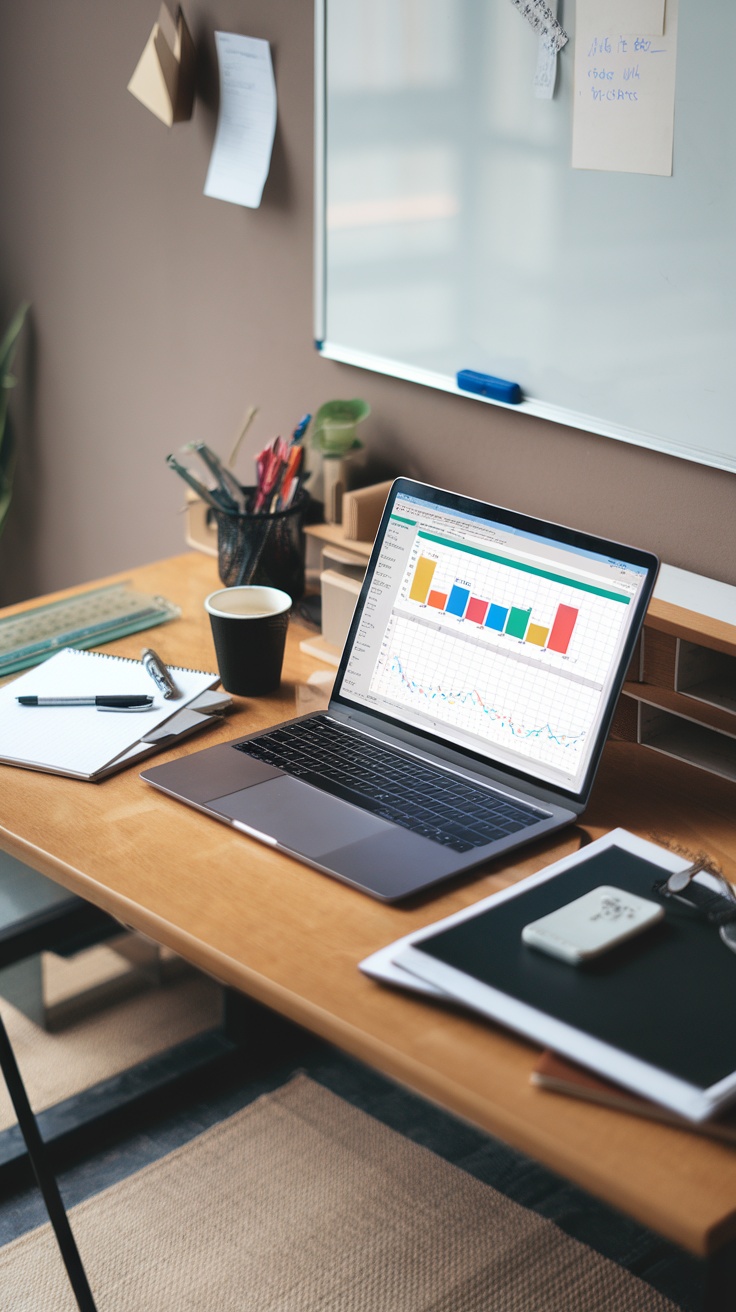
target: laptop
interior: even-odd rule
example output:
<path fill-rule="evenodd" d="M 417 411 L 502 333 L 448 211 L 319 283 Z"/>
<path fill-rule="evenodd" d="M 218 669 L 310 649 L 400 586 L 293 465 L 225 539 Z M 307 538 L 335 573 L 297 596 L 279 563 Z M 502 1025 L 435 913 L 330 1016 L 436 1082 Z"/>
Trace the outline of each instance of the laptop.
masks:
<path fill-rule="evenodd" d="M 380 900 L 392 903 L 542 838 L 579 818 L 587 802 L 616 704 L 655 582 L 659 562 L 653 554 L 401 477 L 391 487 L 340 662 L 328 708 L 143 771 L 142 778 L 165 793 Z"/>

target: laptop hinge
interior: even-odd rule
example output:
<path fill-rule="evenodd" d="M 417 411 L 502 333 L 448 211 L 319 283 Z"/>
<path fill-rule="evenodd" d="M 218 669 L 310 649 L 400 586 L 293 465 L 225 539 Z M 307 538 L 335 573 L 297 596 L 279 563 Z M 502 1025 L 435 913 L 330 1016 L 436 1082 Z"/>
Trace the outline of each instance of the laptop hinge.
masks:
<path fill-rule="evenodd" d="M 413 733 L 411 729 L 379 721 L 369 713 L 331 703 L 326 713 L 328 717 L 390 745 L 409 751 L 419 759 L 430 765 L 441 763 L 452 767 L 455 772 L 471 780 L 480 780 L 492 783 L 518 797 L 519 794 L 549 806 L 562 807 L 576 816 L 584 811 L 584 804 L 550 787 L 525 779 L 521 779 L 499 766 L 476 760 L 468 761 L 467 757 L 444 744 L 433 742 L 430 746 L 420 735 Z"/>

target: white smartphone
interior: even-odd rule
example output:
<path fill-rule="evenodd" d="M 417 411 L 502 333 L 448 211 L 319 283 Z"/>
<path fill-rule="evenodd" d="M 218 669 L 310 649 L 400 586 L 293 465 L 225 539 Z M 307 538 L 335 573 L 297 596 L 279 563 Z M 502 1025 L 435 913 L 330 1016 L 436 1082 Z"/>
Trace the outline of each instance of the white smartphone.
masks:
<path fill-rule="evenodd" d="M 600 886 L 555 911 L 525 926 L 522 931 L 522 940 L 529 945 L 572 964 L 578 964 L 596 957 L 613 947 L 642 932 L 662 919 L 665 913 L 661 905 L 615 887 Z"/>

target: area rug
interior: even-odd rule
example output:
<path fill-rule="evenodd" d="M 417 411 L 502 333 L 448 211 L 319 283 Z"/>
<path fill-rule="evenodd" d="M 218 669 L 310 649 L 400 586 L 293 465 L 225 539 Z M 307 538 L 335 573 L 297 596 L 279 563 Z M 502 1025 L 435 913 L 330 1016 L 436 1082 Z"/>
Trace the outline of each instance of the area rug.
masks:
<path fill-rule="evenodd" d="M 530 1211 L 370 1117 L 305 1076 L 300 1074 L 280 1089 L 261 1098 L 176 1151 L 72 1209 L 70 1219 L 100 1312 L 324 1312 L 612 1312 L 676 1312 L 673 1304 L 644 1283 Z M 1 1306 L 25 1312 L 74 1312 L 75 1304 L 48 1225 L 0 1249 Z"/>
<path fill-rule="evenodd" d="M 0 999 L 0 1009 L 34 1112 L 39 1112 L 221 1023 L 222 990 L 213 980 L 196 972 L 172 973 L 165 982 L 109 1004 L 51 1034 L 43 1030 L 4 999 Z M 99 946 L 67 963 L 49 954 L 50 995 L 97 982 L 114 970 L 114 952 Z M 15 1114 L 3 1080 L 0 1076 L 0 1132 L 15 1124 Z M 4 1307 L 0 1290 L 0 1308 Z"/>

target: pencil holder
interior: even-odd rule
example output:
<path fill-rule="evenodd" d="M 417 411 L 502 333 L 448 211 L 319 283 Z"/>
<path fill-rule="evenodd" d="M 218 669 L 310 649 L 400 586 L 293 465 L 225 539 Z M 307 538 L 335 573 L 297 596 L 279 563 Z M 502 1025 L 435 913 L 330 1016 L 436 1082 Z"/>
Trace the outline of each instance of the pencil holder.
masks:
<path fill-rule="evenodd" d="M 270 513 L 230 513 L 224 510 L 212 509 L 211 513 L 217 525 L 218 545 L 218 570 L 221 581 L 226 587 L 255 584 L 279 588 L 296 601 L 304 595 L 305 575 L 304 519 L 310 495 L 301 489 L 288 508 Z M 252 488 L 243 488 L 249 498 L 256 491 Z"/>

